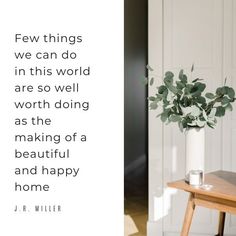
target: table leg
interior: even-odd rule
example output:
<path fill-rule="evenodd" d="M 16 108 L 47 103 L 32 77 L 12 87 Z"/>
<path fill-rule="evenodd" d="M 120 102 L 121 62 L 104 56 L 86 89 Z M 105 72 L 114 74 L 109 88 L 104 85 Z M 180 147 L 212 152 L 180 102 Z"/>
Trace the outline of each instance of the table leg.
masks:
<path fill-rule="evenodd" d="M 186 209 L 185 216 L 182 228 L 181 235 L 182 236 L 188 236 L 188 235 L 190 228 L 192 220 L 193 215 L 195 208 L 194 199 L 192 198 L 194 198 L 192 193 L 190 193 L 190 194 L 187 207 Z"/>
<path fill-rule="evenodd" d="M 225 219 L 225 212 L 219 212 L 219 219 L 218 234 L 215 236 L 223 236 L 224 235 L 224 231 Z"/>

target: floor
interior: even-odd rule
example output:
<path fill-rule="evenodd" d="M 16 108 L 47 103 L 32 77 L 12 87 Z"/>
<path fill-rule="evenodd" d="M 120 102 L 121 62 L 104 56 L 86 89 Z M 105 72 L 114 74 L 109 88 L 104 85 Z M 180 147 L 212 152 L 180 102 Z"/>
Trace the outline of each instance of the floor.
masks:
<path fill-rule="evenodd" d="M 146 236 L 146 227 L 148 216 L 148 202 L 147 185 L 146 181 L 142 178 L 143 179 L 139 179 L 139 177 L 135 178 L 134 179 L 132 175 L 132 178 L 130 178 L 126 177 L 125 182 L 125 198 L 124 202 L 125 208 L 125 214 L 124 218 L 125 228 L 125 236 Z"/>
<path fill-rule="evenodd" d="M 145 199 L 137 198 L 130 198 L 132 199 L 125 200 L 125 236 L 146 236 L 146 224 L 148 216 L 147 215 L 147 209 L 145 201 Z"/>

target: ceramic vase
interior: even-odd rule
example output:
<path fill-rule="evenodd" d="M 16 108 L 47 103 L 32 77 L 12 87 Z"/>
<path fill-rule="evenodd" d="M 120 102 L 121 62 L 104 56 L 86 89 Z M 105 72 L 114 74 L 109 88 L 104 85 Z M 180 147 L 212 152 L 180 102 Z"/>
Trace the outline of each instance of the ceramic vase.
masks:
<path fill-rule="evenodd" d="M 202 170 L 204 174 L 205 166 L 205 128 L 191 127 L 187 129 L 185 135 L 187 136 L 185 137 L 186 143 L 186 180 L 188 180 L 189 172 L 192 170 Z"/>

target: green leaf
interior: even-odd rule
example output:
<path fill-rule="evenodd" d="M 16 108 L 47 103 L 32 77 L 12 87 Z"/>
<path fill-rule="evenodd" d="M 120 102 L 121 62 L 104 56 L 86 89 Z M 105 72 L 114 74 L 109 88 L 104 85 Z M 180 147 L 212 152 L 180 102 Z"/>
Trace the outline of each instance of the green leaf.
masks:
<path fill-rule="evenodd" d="M 153 110 L 157 109 L 158 107 L 157 103 L 156 102 L 152 102 L 151 104 L 150 102 L 150 109 Z"/>
<path fill-rule="evenodd" d="M 192 64 L 191 71 L 192 73 L 194 70 L 194 64 Z"/>
<path fill-rule="evenodd" d="M 187 127 L 187 123 L 188 123 L 186 118 L 184 118 L 183 120 L 182 118 L 182 122 L 181 120 L 183 128 L 186 128 Z"/>
<path fill-rule="evenodd" d="M 181 116 L 174 114 L 172 114 L 171 116 L 170 114 L 169 121 L 173 122 L 177 122 L 181 121 Z"/>
<path fill-rule="evenodd" d="M 192 84 L 188 84 L 187 83 L 186 88 L 188 90 L 189 94 L 194 85 Z"/>
<path fill-rule="evenodd" d="M 164 94 L 162 93 L 167 90 L 167 87 L 165 85 L 161 85 L 158 89 L 158 93 L 160 94 Z"/>
<path fill-rule="evenodd" d="M 182 68 L 179 73 L 179 78 L 183 78 L 182 77 L 184 73 L 183 74 L 184 70 Z"/>
<path fill-rule="evenodd" d="M 169 102 L 167 100 L 168 92 L 169 94 L 168 89 L 167 89 L 163 92 L 162 97 L 163 95 L 163 102 Z"/>
<path fill-rule="evenodd" d="M 167 112 L 163 112 L 161 115 L 161 120 L 162 122 L 166 122 L 168 118 L 168 113 Z"/>
<path fill-rule="evenodd" d="M 180 79 L 182 83 L 186 84 L 187 82 L 187 76 L 182 72 L 184 72 L 182 68 L 179 73 L 179 79 Z"/>
<path fill-rule="evenodd" d="M 183 89 L 185 86 L 185 84 L 179 81 L 176 81 L 177 88 L 179 89 Z"/>
<path fill-rule="evenodd" d="M 226 78 L 225 76 L 224 85 L 226 85 L 227 80 L 227 76 Z"/>
<path fill-rule="evenodd" d="M 193 85 L 191 84 L 186 84 L 186 87 L 184 89 L 184 93 L 186 94 L 190 94 L 190 92 L 193 87 Z"/>
<path fill-rule="evenodd" d="M 214 129 L 215 127 L 214 128 L 215 124 L 213 123 L 207 122 L 207 124 L 210 128 Z"/>
<path fill-rule="evenodd" d="M 206 103 L 206 101 L 205 97 L 201 96 L 200 96 L 196 98 L 197 103 L 204 104 Z"/>
<path fill-rule="evenodd" d="M 173 78 L 174 76 L 174 75 L 171 71 L 167 71 L 165 74 L 165 77 L 168 78 Z"/>
<path fill-rule="evenodd" d="M 228 104 L 225 108 L 226 110 L 231 111 L 233 110 L 233 108 L 231 104 L 229 102 Z"/>
<path fill-rule="evenodd" d="M 166 86 L 169 90 L 175 94 L 177 94 L 179 90 L 173 85 L 173 77 L 165 77 L 164 80 L 164 82 Z"/>
<path fill-rule="evenodd" d="M 215 116 L 220 117 L 224 116 L 225 114 L 225 108 L 221 106 L 219 106 L 216 108 L 216 112 Z"/>
<path fill-rule="evenodd" d="M 162 100 L 162 95 L 158 94 L 156 94 L 156 99 L 154 99 L 158 102 Z"/>
<path fill-rule="evenodd" d="M 185 96 L 184 96 L 182 101 L 181 101 L 183 106 L 186 107 L 187 107 L 191 105 L 191 102 L 192 100 Z"/>
<path fill-rule="evenodd" d="M 206 98 L 210 99 L 214 99 L 215 97 L 215 95 L 211 93 L 207 93 L 205 94 Z"/>
<path fill-rule="evenodd" d="M 150 96 L 148 99 L 151 101 L 155 101 L 156 99 L 156 97 Z"/>
<path fill-rule="evenodd" d="M 154 82 L 154 78 L 152 77 L 150 81 L 150 86 L 152 86 Z"/>
<path fill-rule="evenodd" d="M 178 123 L 178 127 L 179 126 L 181 132 L 185 131 L 184 130 L 183 124 L 180 120 Z"/>
<path fill-rule="evenodd" d="M 150 71 L 154 71 L 154 70 L 150 65 L 146 65 L 146 68 Z"/>
<path fill-rule="evenodd" d="M 168 106 L 170 104 L 168 100 L 166 99 L 164 99 L 163 102 L 163 108 L 166 109 L 167 109 L 166 106 Z"/>
<path fill-rule="evenodd" d="M 194 85 L 194 87 L 197 87 L 199 91 L 200 90 L 202 92 L 205 90 L 206 86 L 206 84 L 200 82 L 196 82 Z"/>
<path fill-rule="evenodd" d="M 222 86 L 224 87 L 220 87 L 216 89 L 216 94 L 220 96 L 223 95 L 227 94 L 228 88 L 227 86 Z"/>
<path fill-rule="evenodd" d="M 217 124 L 213 123 L 207 122 L 207 124 L 210 128 L 214 129 L 216 125 Z"/>
<path fill-rule="evenodd" d="M 208 124 L 209 123 L 214 126 L 215 124 L 216 126 L 217 120 L 214 116 L 214 118 L 208 120 Z"/>
<path fill-rule="evenodd" d="M 201 95 L 201 92 L 203 92 L 206 86 L 205 84 L 198 82 L 197 81 L 191 89 L 190 92 L 191 96 L 196 96 L 194 97 L 199 96 Z"/>
<path fill-rule="evenodd" d="M 192 83 L 194 83 L 198 81 L 202 81 L 204 79 L 197 78 L 193 80 Z"/>
<path fill-rule="evenodd" d="M 219 95 L 219 96 L 223 94 L 222 92 L 222 88 L 217 88 L 216 90 L 216 94 Z"/>
<path fill-rule="evenodd" d="M 221 101 L 222 106 L 223 105 L 227 105 L 226 104 L 230 103 L 230 99 L 229 99 L 225 96 L 224 96 Z"/>
<path fill-rule="evenodd" d="M 188 77 L 184 74 L 181 80 L 182 82 L 186 84 L 188 82 L 187 78 Z"/>
<path fill-rule="evenodd" d="M 173 84 L 173 77 L 165 77 L 164 79 L 164 83 L 167 84 Z"/>
<path fill-rule="evenodd" d="M 229 98 L 233 99 L 235 96 L 235 92 L 233 88 L 228 88 L 227 93 L 229 97 Z"/>
<path fill-rule="evenodd" d="M 174 86 L 172 84 L 166 83 L 167 88 L 172 92 L 172 93 L 177 94 L 179 90 Z"/>

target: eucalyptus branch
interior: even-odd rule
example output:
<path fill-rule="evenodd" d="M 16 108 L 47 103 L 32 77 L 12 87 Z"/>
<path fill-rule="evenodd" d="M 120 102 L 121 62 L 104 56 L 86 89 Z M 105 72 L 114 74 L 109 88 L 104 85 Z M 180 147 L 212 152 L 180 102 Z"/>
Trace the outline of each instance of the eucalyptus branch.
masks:
<path fill-rule="evenodd" d="M 235 102 L 235 92 L 232 87 L 224 86 L 216 89 L 215 93 L 206 93 L 203 95 L 206 87 L 205 83 L 200 82 L 202 79 L 197 78 L 188 83 L 188 76 L 181 69 L 177 78 L 175 76 L 170 70 L 166 72 L 163 79 L 163 84 L 157 88 L 157 93 L 153 96 L 149 97 L 150 104 L 150 108 L 154 110 L 162 107 L 162 112 L 159 116 L 164 123 L 168 124 L 171 122 L 178 122 L 179 126 L 181 130 L 191 127 L 203 127 L 207 125 L 213 129 L 217 122 L 216 117 L 221 117 L 225 115 L 226 110 L 233 110 L 231 103 Z M 194 65 L 192 65 L 190 79 L 192 79 L 192 73 L 194 69 Z M 148 67 L 149 70 L 153 71 L 152 67 Z M 219 106 L 215 106 L 218 102 Z"/>

